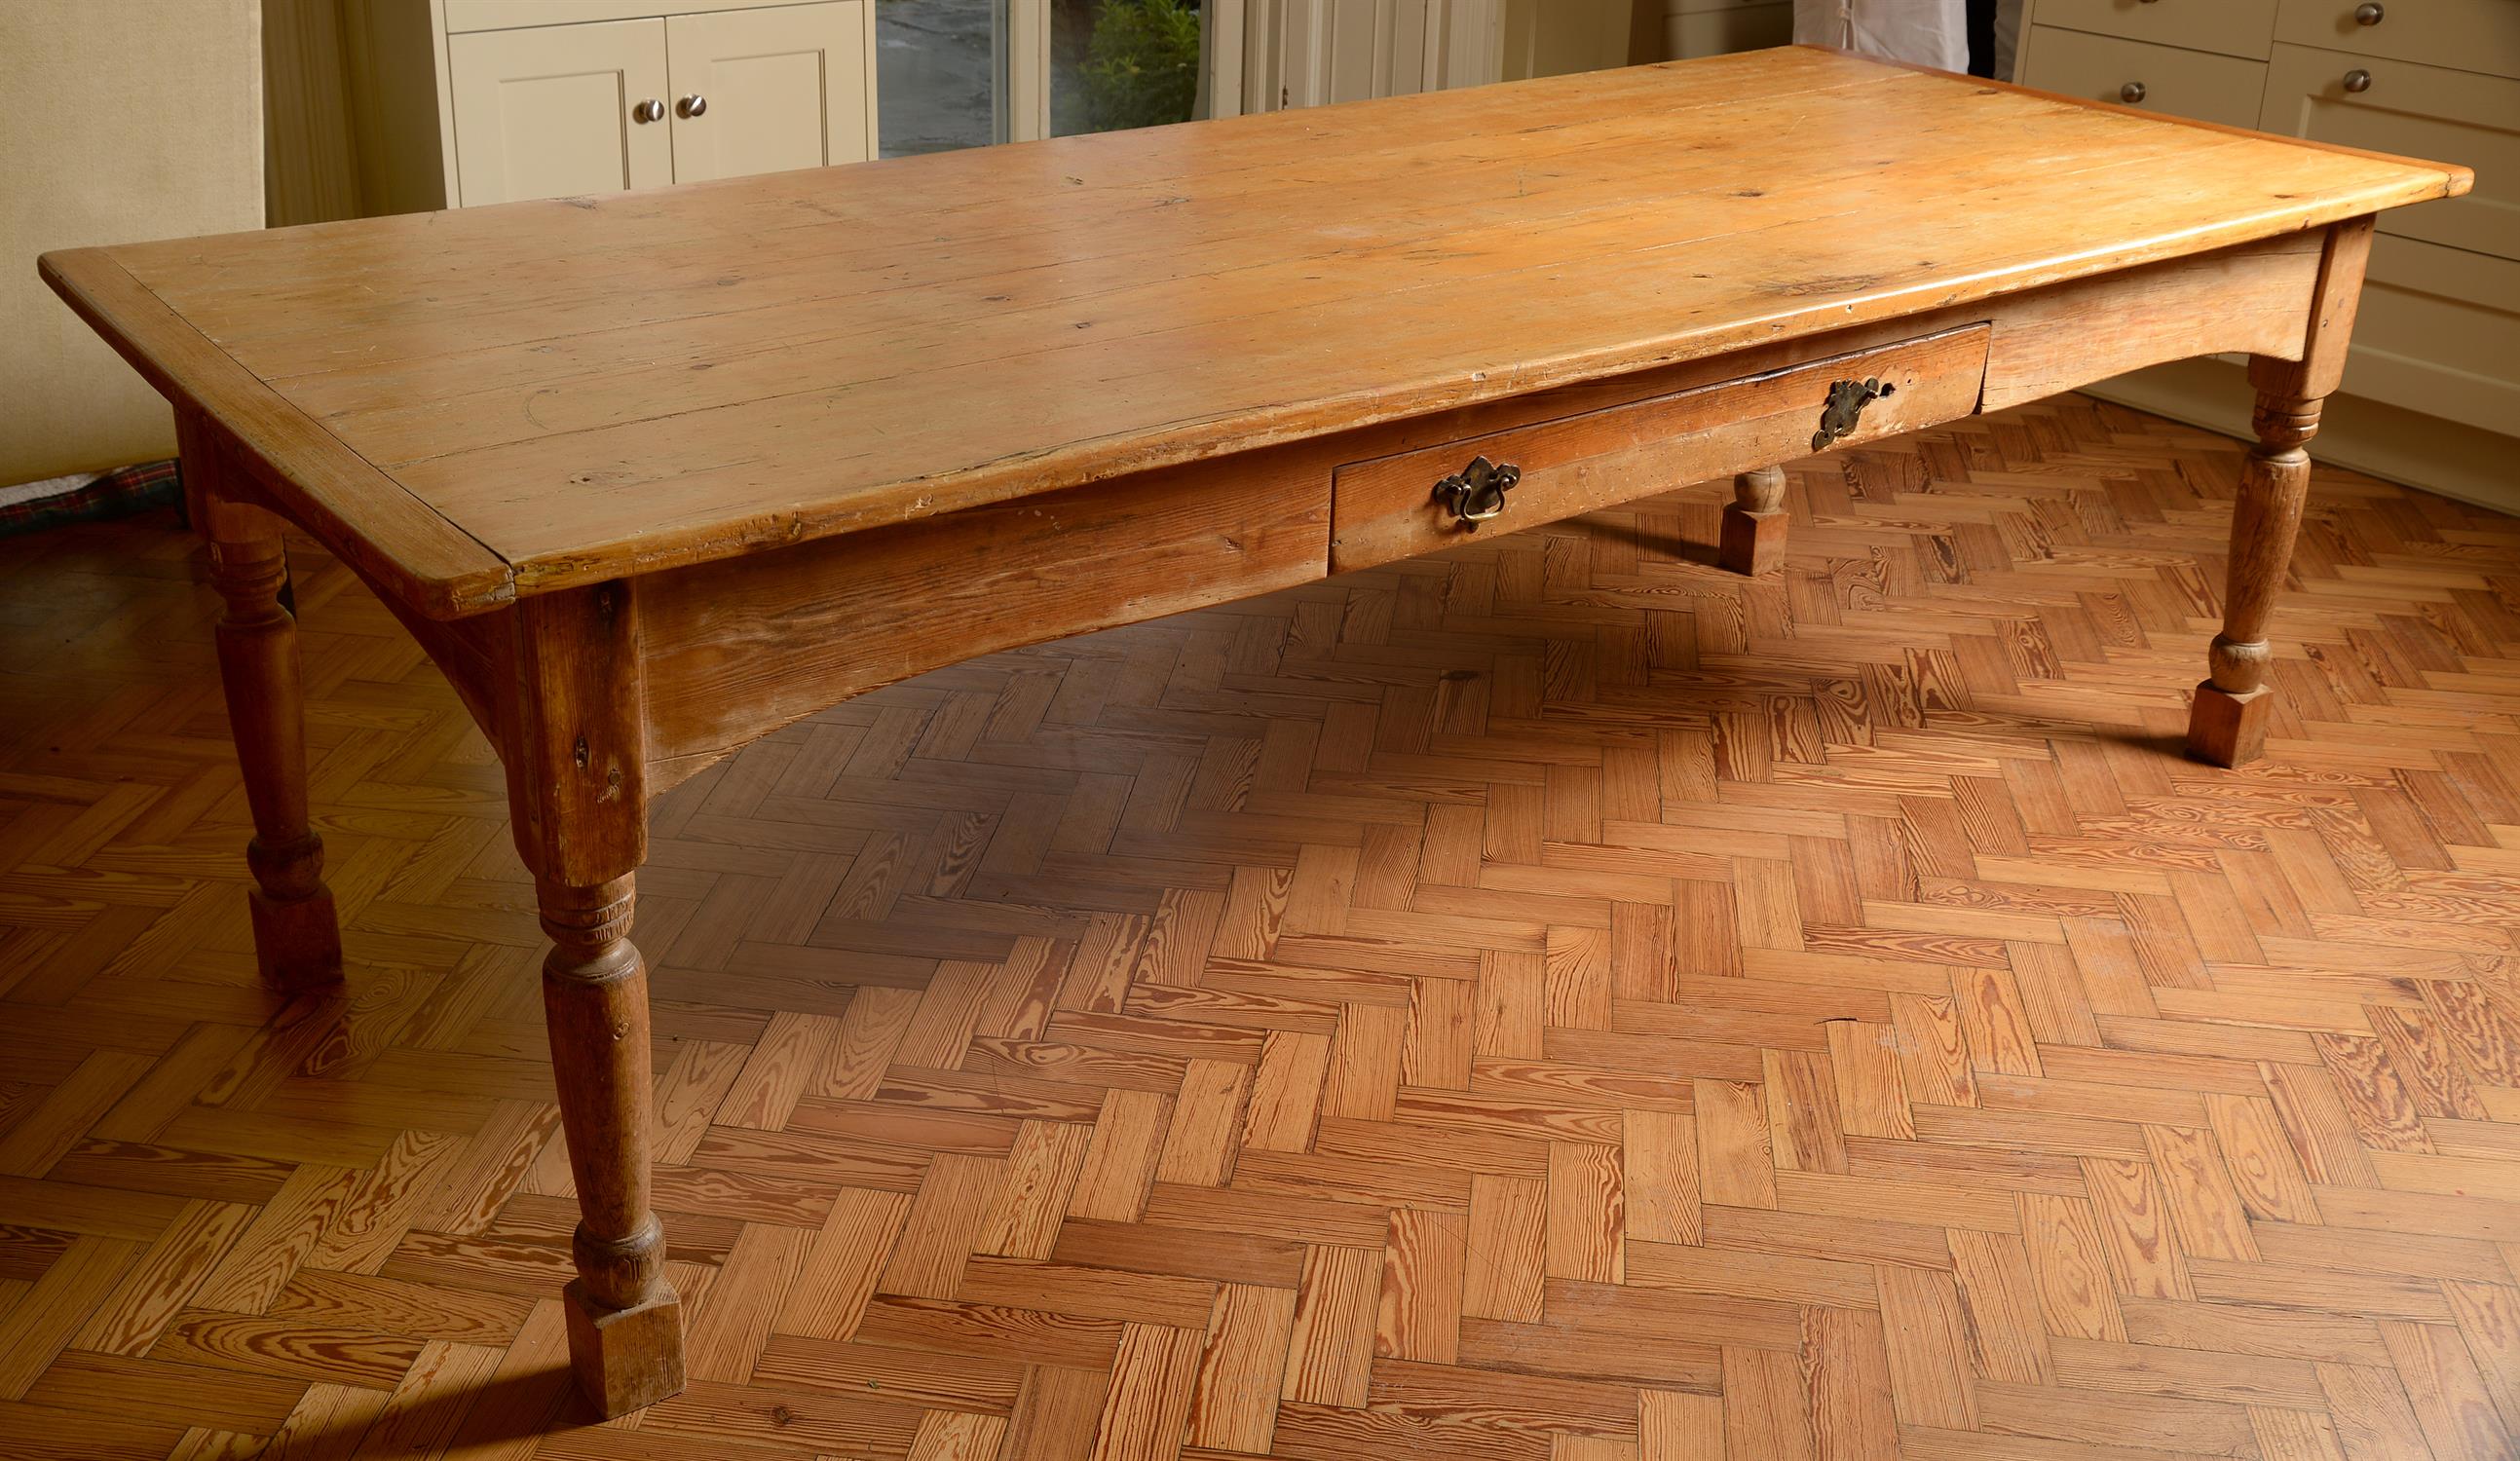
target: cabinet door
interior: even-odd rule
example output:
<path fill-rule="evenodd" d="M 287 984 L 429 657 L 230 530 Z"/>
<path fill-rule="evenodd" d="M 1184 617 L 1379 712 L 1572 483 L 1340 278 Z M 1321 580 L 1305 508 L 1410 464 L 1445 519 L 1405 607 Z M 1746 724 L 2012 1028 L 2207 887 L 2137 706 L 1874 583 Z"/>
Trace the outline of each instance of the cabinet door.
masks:
<path fill-rule="evenodd" d="M 667 22 L 675 179 L 687 182 L 864 160 L 875 155 L 874 81 L 869 0 L 828 0 L 815 4 L 670 17 Z"/>
<path fill-rule="evenodd" d="M 447 38 L 460 199 L 464 205 L 660 186 L 672 182 L 672 144 L 664 116 L 666 81 L 664 22 L 646 20 L 466 33 Z M 652 101 L 653 121 L 642 121 L 641 104 Z"/>

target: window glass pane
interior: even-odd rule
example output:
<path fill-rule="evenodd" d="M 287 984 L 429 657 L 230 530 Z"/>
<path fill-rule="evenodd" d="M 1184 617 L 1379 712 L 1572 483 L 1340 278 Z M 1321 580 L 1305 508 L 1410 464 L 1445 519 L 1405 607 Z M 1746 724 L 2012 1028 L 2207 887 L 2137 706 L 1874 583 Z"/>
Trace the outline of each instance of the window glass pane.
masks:
<path fill-rule="evenodd" d="M 1196 111 L 1201 49 L 1201 0 L 1050 0 L 1051 124 L 1055 136 L 1115 130 L 1192 119 Z"/>
<path fill-rule="evenodd" d="M 884 157 L 984 146 L 1004 138 L 1006 7 L 1010 0 L 878 0 L 877 19 L 879 149 Z"/>

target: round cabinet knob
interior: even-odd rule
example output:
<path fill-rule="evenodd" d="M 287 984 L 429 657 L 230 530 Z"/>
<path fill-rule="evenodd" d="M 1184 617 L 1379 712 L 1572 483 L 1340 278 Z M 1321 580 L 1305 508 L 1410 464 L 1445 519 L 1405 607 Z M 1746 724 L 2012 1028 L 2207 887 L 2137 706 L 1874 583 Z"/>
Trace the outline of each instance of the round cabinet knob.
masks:
<path fill-rule="evenodd" d="M 2364 3 L 2358 6 L 2353 14 L 2354 21 L 2360 25 L 2367 27 L 2379 24 L 2385 18 L 2385 7 L 2379 3 Z"/>
<path fill-rule="evenodd" d="M 636 123 L 647 124 L 663 120 L 666 114 L 664 104 L 659 100 L 651 98 L 636 103 L 631 110 L 631 117 Z"/>
<path fill-rule="evenodd" d="M 2356 68 L 2347 72 L 2343 79 L 2343 87 L 2346 92 L 2356 94 L 2366 92 L 2372 84 L 2372 75 L 2367 69 Z"/>
<path fill-rule="evenodd" d="M 2139 81 L 2131 81 L 2122 86 L 2119 95 L 2122 102 L 2129 105 L 2140 104 L 2147 95 L 2147 87 Z"/>
<path fill-rule="evenodd" d="M 699 117 L 706 113 L 708 104 L 704 96 L 696 93 L 683 97 L 678 101 L 676 110 L 679 115 L 687 119 Z"/>

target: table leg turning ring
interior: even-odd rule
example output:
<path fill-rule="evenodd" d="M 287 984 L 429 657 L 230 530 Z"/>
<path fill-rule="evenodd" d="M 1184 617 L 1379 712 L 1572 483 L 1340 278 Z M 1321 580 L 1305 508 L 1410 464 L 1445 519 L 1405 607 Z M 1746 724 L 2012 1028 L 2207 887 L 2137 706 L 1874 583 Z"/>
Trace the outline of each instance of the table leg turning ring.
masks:
<path fill-rule="evenodd" d="M 1735 503 L 1725 506 L 1719 551 L 1720 565 L 1730 571 L 1755 576 L 1769 572 L 1780 563 L 1790 520 L 1782 505 L 1787 481 L 1781 466 L 1768 466 L 1734 476 Z"/>

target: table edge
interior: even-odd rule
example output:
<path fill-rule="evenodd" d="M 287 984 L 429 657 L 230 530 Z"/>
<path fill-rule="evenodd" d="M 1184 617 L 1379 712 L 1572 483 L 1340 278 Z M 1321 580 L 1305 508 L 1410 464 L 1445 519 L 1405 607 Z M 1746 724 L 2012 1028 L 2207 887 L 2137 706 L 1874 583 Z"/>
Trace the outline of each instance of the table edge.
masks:
<path fill-rule="evenodd" d="M 48 250 L 37 259 L 38 276 L 177 412 L 192 411 L 217 424 L 274 507 L 358 568 L 372 583 L 432 619 L 459 618 L 500 606 L 516 598 L 516 575 L 512 565 L 263 382 L 128 271 L 107 246 Z"/>
<path fill-rule="evenodd" d="M 2451 173 L 2416 171 L 2401 184 L 2337 195 L 2226 226 L 2096 254 L 2053 259 L 2003 275 L 1989 288 L 1944 279 L 1890 288 L 1868 298 L 1826 300 L 1690 338 L 1662 338 L 1518 369 L 1508 377 L 1483 376 L 1412 385 L 1367 398 L 1330 398 L 1245 415 L 1229 433 L 1217 420 L 1190 420 L 1125 438 L 1121 455 L 1107 439 L 1074 442 L 1034 457 L 993 461 L 947 477 L 909 480 L 881 489 L 868 503 L 651 534 L 513 556 L 516 593 L 521 597 L 714 561 L 1191 463 L 1694 360 L 1711 360 L 1765 344 L 1982 300 L 2328 227 L 2410 203 L 2452 196 Z"/>

